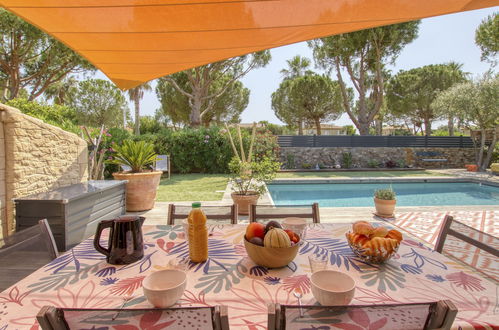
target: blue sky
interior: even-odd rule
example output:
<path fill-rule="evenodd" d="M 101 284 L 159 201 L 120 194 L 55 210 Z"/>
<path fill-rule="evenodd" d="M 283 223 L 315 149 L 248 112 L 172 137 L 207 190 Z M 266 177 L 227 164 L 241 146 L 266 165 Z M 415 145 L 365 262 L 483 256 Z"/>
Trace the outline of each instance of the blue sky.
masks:
<path fill-rule="evenodd" d="M 420 23 L 419 37 L 412 43 L 406 46 L 396 61 L 395 65 L 391 68 L 394 73 L 400 70 L 405 70 L 430 64 L 436 64 L 454 61 L 463 64 L 464 71 L 469 72 L 476 76 L 488 70 L 489 64 L 480 61 L 480 52 L 474 41 L 475 30 L 484 18 L 497 11 L 499 7 L 491 8 L 425 19 Z M 241 80 L 245 86 L 251 90 L 249 105 L 242 115 L 242 122 L 250 122 L 264 120 L 274 123 L 280 123 L 272 111 L 270 98 L 273 91 L 277 89 L 282 79 L 280 70 L 286 67 L 286 61 L 296 55 L 300 55 L 312 59 L 312 53 L 305 42 L 276 48 L 271 50 L 272 60 L 270 64 L 263 68 L 252 71 Z M 155 111 L 159 107 L 159 103 L 154 92 L 150 92 L 145 95 L 141 105 L 141 115 L 153 115 Z M 347 115 L 343 115 L 340 119 L 333 124 L 342 125 L 352 124 Z M 130 108 L 133 114 L 133 107 L 130 103 Z"/>

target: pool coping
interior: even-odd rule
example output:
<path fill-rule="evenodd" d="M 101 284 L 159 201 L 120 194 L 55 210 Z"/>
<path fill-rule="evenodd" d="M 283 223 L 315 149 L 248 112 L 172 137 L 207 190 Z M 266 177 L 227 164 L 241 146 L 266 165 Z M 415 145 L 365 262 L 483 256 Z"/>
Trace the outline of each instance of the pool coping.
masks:
<path fill-rule="evenodd" d="M 426 182 L 435 183 L 472 183 L 483 184 L 496 187 L 499 187 L 499 182 L 473 178 L 453 177 L 425 177 L 421 178 L 415 177 L 396 177 L 392 178 L 382 177 L 360 177 L 356 178 L 309 178 L 305 179 L 287 178 L 276 179 L 267 185 L 280 184 L 294 184 L 307 183 L 320 184 L 362 183 L 428 183 Z"/>

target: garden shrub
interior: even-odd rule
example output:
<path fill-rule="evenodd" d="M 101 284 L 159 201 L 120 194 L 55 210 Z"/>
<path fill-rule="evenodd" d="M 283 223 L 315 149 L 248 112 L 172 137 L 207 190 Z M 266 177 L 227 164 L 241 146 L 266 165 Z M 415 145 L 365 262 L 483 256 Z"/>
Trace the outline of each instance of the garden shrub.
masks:
<path fill-rule="evenodd" d="M 368 167 L 371 168 L 377 168 L 379 165 L 379 161 L 375 160 L 369 160 L 367 164 Z"/>
<path fill-rule="evenodd" d="M 54 104 L 53 105 L 49 104 L 39 103 L 35 101 L 29 101 L 24 98 L 17 98 L 8 101 L 6 104 L 18 109 L 23 113 L 41 120 L 49 124 L 79 135 L 81 131 L 76 118 L 76 112 L 73 108 L 66 106 Z"/>
<path fill-rule="evenodd" d="M 109 130 L 110 136 L 107 141 L 117 143 L 126 139 L 142 140 L 155 144 L 155 151 L 159 154 L 163 154 L 170 155 L 172 170 L 176 172 L 185 173 L 228 173 L 229 170 L 228 165 L 233 156 L 233 152 L 229 140 L 228 135 L 225 130 L 218 127 L 202 127 L 197 129 L 191 128 L 186 128 L 179 130 L 175 130 L 163 128 L 154 134 L 143 134 L 139 136 L 134 136 L 126 131 L 118 129 Z M 258 129 L 253 148 L 253 156 L 258 160 L 268 157 L 275 159 L 277 158 L 278 146 L 276 137 L 271 134 L 265 129 Z M 250 143 L 250 131 L 246 129 L 241 130 L 243 142 L 247 151 Z M 233 137 L 237 138 L 237 133 L 235 129 L 232 129 Z M 111 165 L 107 165 L 107 169 L 111 170 Z M 111 148 L 110 144 L 105 147 Z"/>
<path fill-rule="evenodd" d="M 353 158 L 351 152 L 344 152 L 342 155 L 342 164 L 343 168 L 347 168 L 348 169 L 352 167 L 353 163 Z"/>
<path fill-rule="evenodd" d="M 386 162 L 385 163 L 386 168 L 393 168 L 397 167 L 397 163 L 392 160 L 389 160 Z"/>

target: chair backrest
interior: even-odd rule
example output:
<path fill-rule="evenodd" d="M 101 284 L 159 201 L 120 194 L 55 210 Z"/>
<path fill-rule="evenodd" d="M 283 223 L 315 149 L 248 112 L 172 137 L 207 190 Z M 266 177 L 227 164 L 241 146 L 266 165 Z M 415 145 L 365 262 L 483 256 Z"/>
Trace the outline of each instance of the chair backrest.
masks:
<path fill-rule="evenodd" d="M 302 218 L 310 220 L 314 223 L 320 223 L 319 207 L 318 203 L 314 203 L 310 205 L 277 205 L 251 205 L 250 209 L 249 218 L 250 222 L 256 222 L 260 220 L 268 220 L 281 219 L 291 217 L 295 217 Z"/>
<path fill-rule="evenodd" d="M 499 257 L 499 238 L 493 236 L 476 229 L 456 220 L 451 216 L 447 215 L 444 219 L 435 246 L 435 250 L 440 253 L 444 253 L 453 257 L 473 267 L 487 276 L 493 277 L 495 280 L 499 280 L 497 277 L 499 270 L 497 267 L 497 258 Z M 483 271 L 486 269 L 493 272 L 494 274 Z M 480 265 L 489 265 L 487 268 Z M 494 269 L 490 265 L 496 265 Z"/>
<path fill-rule="evenodd" d="M 22 279 L 54 259 L 58 256 L 57 248 L 47 220 L 39 220 L 39 224 L 15 233 L 0 240 L 0 292 Z"/>
<path fill-rule="evenodd" d="M 389 330 L 412 329 L 450 329 L 458 310 L 450 300 L 442 300 L 437 302 L 423 303 L 372 305 L 321 306 L 319 305 L 307 306 L 285 305 L 269 305 L 268 330 L 286 329 L 290 330 L 294 329 L 313 328 L 319 329 L 323 326 L 341 323 L 345 330 L 349 324 L 351 328 L 367 328 L 366 324 L 384 325 L 379 329 Z"/>
<path fill-rule="evenodd" d="M 168 172 L 168 179 L 170 176 L 170 160 L 168 155 L 159 155 L 158 154 L 157 159 L 154 165 L 154 169 L 158 171 Z"/>
<path fill-rule="evenodd" d="M 38 322 L 43 330 L 89 329 L 100 329 L 107 326 L 114 326 L 124 328 L 135 328 L 140 329 L 146 326 L 158 328 L 179 329 L 204 329 L 227 330 L 229 329 L 228 321 L 227 306 L 201 307 L 169 308 L 161 309 L 157 308 L 153 309 L 82 309 L 58 308 L 51 306 L 43 306 L 37 315 Z"/>
<path fill-rule="evenodd" d="M 229 220 L 231 224 L 237 224 L 238 220 L 238 210 L 237 205 L 234 204 L 230 205 L 224 205 L 216 206 L 210 205 L 202 205 L 201 207 L 206 215 L 208 220 L 214 220 L 218 221 Z M 186 219 L 193 207 L 185 205 L 181 205 L 169 204 L 168 213 L 168 224 L 171 225 L 175 224 L 175 220 L 180 219 Z"/>

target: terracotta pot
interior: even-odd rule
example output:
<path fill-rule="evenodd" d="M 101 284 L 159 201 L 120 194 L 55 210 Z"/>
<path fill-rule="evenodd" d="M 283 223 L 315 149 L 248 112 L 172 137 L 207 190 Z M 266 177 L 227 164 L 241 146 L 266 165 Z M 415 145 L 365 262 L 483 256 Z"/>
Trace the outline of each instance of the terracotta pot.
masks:
<path fill-rule="evenodd" d="M 126 189 L 126 211 L 143 211 L 152 209 L 154 206 L 156 195 L 162 173 L 162 171 L 152 171 L 154 172 L 133 173 L 119 172 L 113 173 L 113 177 L 117 180 L 127 180 Z"/>
<path fill-rule="evenodd" d="M 467 171 L 476 172 L 477 172 L 478 168 L 478 166 L 474 164 L 469 164 L 464 166 L 467 168 Z"/>
<path fill-rule="evenodd" d="M 231 194 L 233 201 L 238 207 L 239 212 L 237 212 L 241 215 L 248 215 L 249 211 L 250 205 L 256 205 L 259 198 L 259 194 L 253 191 L 249 191 L 247 195 L 243 195 L 235 193 L 235 192 Z"/>
<path fill-rule="evenodd" d="M 385 217 L 389 217 L 393 216 L 396 203 L 396 200 L 385 200 L 374 197 L 375 206 L 377 215 Z"/>

